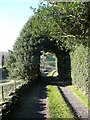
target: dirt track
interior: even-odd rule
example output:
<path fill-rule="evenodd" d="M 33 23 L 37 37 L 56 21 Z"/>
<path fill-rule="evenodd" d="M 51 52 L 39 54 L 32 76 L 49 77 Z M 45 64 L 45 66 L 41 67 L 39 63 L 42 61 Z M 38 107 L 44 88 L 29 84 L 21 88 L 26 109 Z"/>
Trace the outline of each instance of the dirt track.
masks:
<path fill-rule="evenodd" d="M 46 105 L 47 101 L 46 86 L 44 85 L 37 85 L 31 90 L 33 91 L 29 91 L 31 92 L 21 98 L 22 99 L 21 102 L 21 106 L 13 115 L 13 119 L 17 120 L 15 119 L 19 118 L 41 118 L 45 119 L 49 117 L 48 114 L 47 107 L 47 103 Z"/>
<path fill-rule="evenodd" d="M 44 85 L 43 83 L 41 84 L 39 83 L 33 86 L 32 90 L 31 88 L 30 90 L 28 87 L 27 92 L 26 91 L 24 95 L 23 92 L 21 97 L 20 95 L 20 103 L 19 105 L 11 115 L 11 117 L 13 120 L 25 118 L 38 118 L 36 119 L 41 118 L 43 120 L 50 117 L 49 116 L 47 101 L 47 91 L 46 87 L 48 84 L 48 80 Z M 85 108 L 85 105 L 78 99 L 77 98 L 68 88 L 63 86 L 63 88 L 60 84 L 59 86 L 60 82 L 61 81 L 56 80 L 50 81 L 49 80 L 49 85 L 51 84 L 55 85 L 59 88 L 60 92 L 64 98 L 64 99 L 66 102 L 71 108 L 74 114 L 77 119 L 82 118 L 88 118 L 88 110 L 86 106 Z"/>

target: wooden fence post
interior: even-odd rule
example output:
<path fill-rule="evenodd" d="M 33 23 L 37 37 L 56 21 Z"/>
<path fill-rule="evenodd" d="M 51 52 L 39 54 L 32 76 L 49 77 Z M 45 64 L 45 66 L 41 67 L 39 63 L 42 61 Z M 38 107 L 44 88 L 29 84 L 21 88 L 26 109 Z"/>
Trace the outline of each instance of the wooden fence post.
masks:
<path fill-rule="evenodd" d="M 3 103 L 5 101 L 4 94 L 4 90 L 2 85 L 2 99 Z"/>

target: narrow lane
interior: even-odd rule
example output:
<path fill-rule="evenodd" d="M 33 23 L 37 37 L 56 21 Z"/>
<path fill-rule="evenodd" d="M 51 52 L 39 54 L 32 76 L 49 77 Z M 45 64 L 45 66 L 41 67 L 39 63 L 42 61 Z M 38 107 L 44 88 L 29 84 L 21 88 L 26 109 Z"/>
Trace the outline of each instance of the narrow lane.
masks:
<path fill-rule="evenodd" d="M 21 107 L 15 112 L 13 116 L 13 120 L 16 119 L 14 120 L 21 118 L 38 118 L 36 119 L 40 118 L 44 119 L 48 118 L 47 103 L 46 87 L 46 86 L 41 84 L 42 85 L 36 85 L 32 90 L 31 92 L 30 90 L 30 93 L 23 97 L 21 103 Z"/>
<path fill-rule="evenodd" d="M 43 120 L 48 119 L 46 118 L 50 118 L 49 115 L 47 101 L 47 91 L 46 86 L 49 85 L 55 85 L 59 88 L 60 92 L 65 100 L 66 104 L 68 104 L 68 106 L 70 106 L 73 111 L 75 116 L 76 116 L 77 120 L 79 118 L 88 118 L 88 110 L 86 106 L 85 108 L 85 105 L 78 99 L 77 98 L 68 88 L 63 86 L 61 82 L 54 78 L 55 79 L 49 78 L 48 78 L 46 82 L 45 82 L 44 78 L 42 83 L 43 84 L 39 83 L 35 85 L 30 89 L 30 88 L 31 87 L 27 88 L 27 92 L 23 93 L 22 92 L 22 97 L 21 95 L 19 101 L 20 105 L 18 106 L 17 106 L 15 110 L 11 116 L 12 119 L 15 120 L 19 120 L 17 119 L 21 120 L 25 118 L 31 119 L 29 118 L 34 118 L 38 119 L 39 118 Z"/>

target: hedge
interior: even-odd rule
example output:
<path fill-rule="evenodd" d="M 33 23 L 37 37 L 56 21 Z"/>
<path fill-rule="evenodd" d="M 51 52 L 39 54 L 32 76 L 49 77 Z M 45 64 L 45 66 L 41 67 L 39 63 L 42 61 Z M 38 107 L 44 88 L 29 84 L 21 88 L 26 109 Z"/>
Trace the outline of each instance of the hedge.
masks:
<path fill-rule="evenodd" d="M 74 47 L 76 47 L 76 50 L 71 52 L 70 54 L 71 60 L 71 71 L 72 83 L 77 86 L 77 87 L 81 89 L 86 93 L 88 92 L 89 80 L 89 71 L 88 73 L 89 67 L 89 52 L 90 52 L 88 47 L 85 47 L 85 46 L 81 44 Z"/>

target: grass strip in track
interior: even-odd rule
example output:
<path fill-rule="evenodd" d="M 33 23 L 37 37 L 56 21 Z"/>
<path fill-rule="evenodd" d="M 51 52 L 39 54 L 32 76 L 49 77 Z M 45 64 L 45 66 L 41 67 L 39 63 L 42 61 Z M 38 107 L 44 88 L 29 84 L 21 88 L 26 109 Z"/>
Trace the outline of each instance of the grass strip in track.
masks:
<path fill-rule="evenodd" d="M 51 72 L 50 73 L 49 71 L 48 76 L 52 76 L 52 75 L 54 71 Z"/>
<path fill-rule="evenodd" d="M 88 100 L 87 96 L 85 96 L 81 90 L 74 89 L 76 88 L 73 86 L 68 86 L 69 90 L 71 91 L 83 102 L 88 108 L 90 111 L 90 105 L 88 105 Z"/>
<path fill-rule="evenodd" d="M 74 119 L 74 116 L 67 104 L 65 102 L 57 87 L 58 86 L 54 86 L 48 85 L 47 88 L 48 102 L 49 110 L 50 114 L 50 118 L 70 118 Z"/>
<path fill-rule="evenodd" d="M 49 73 L 48 72 L 48 76 L 53 76 L 53 74 L 55 71 L 55 70 L 53 71 Z M 56 77 L 58 74 L 58 72 L 56 70 Z"/>

